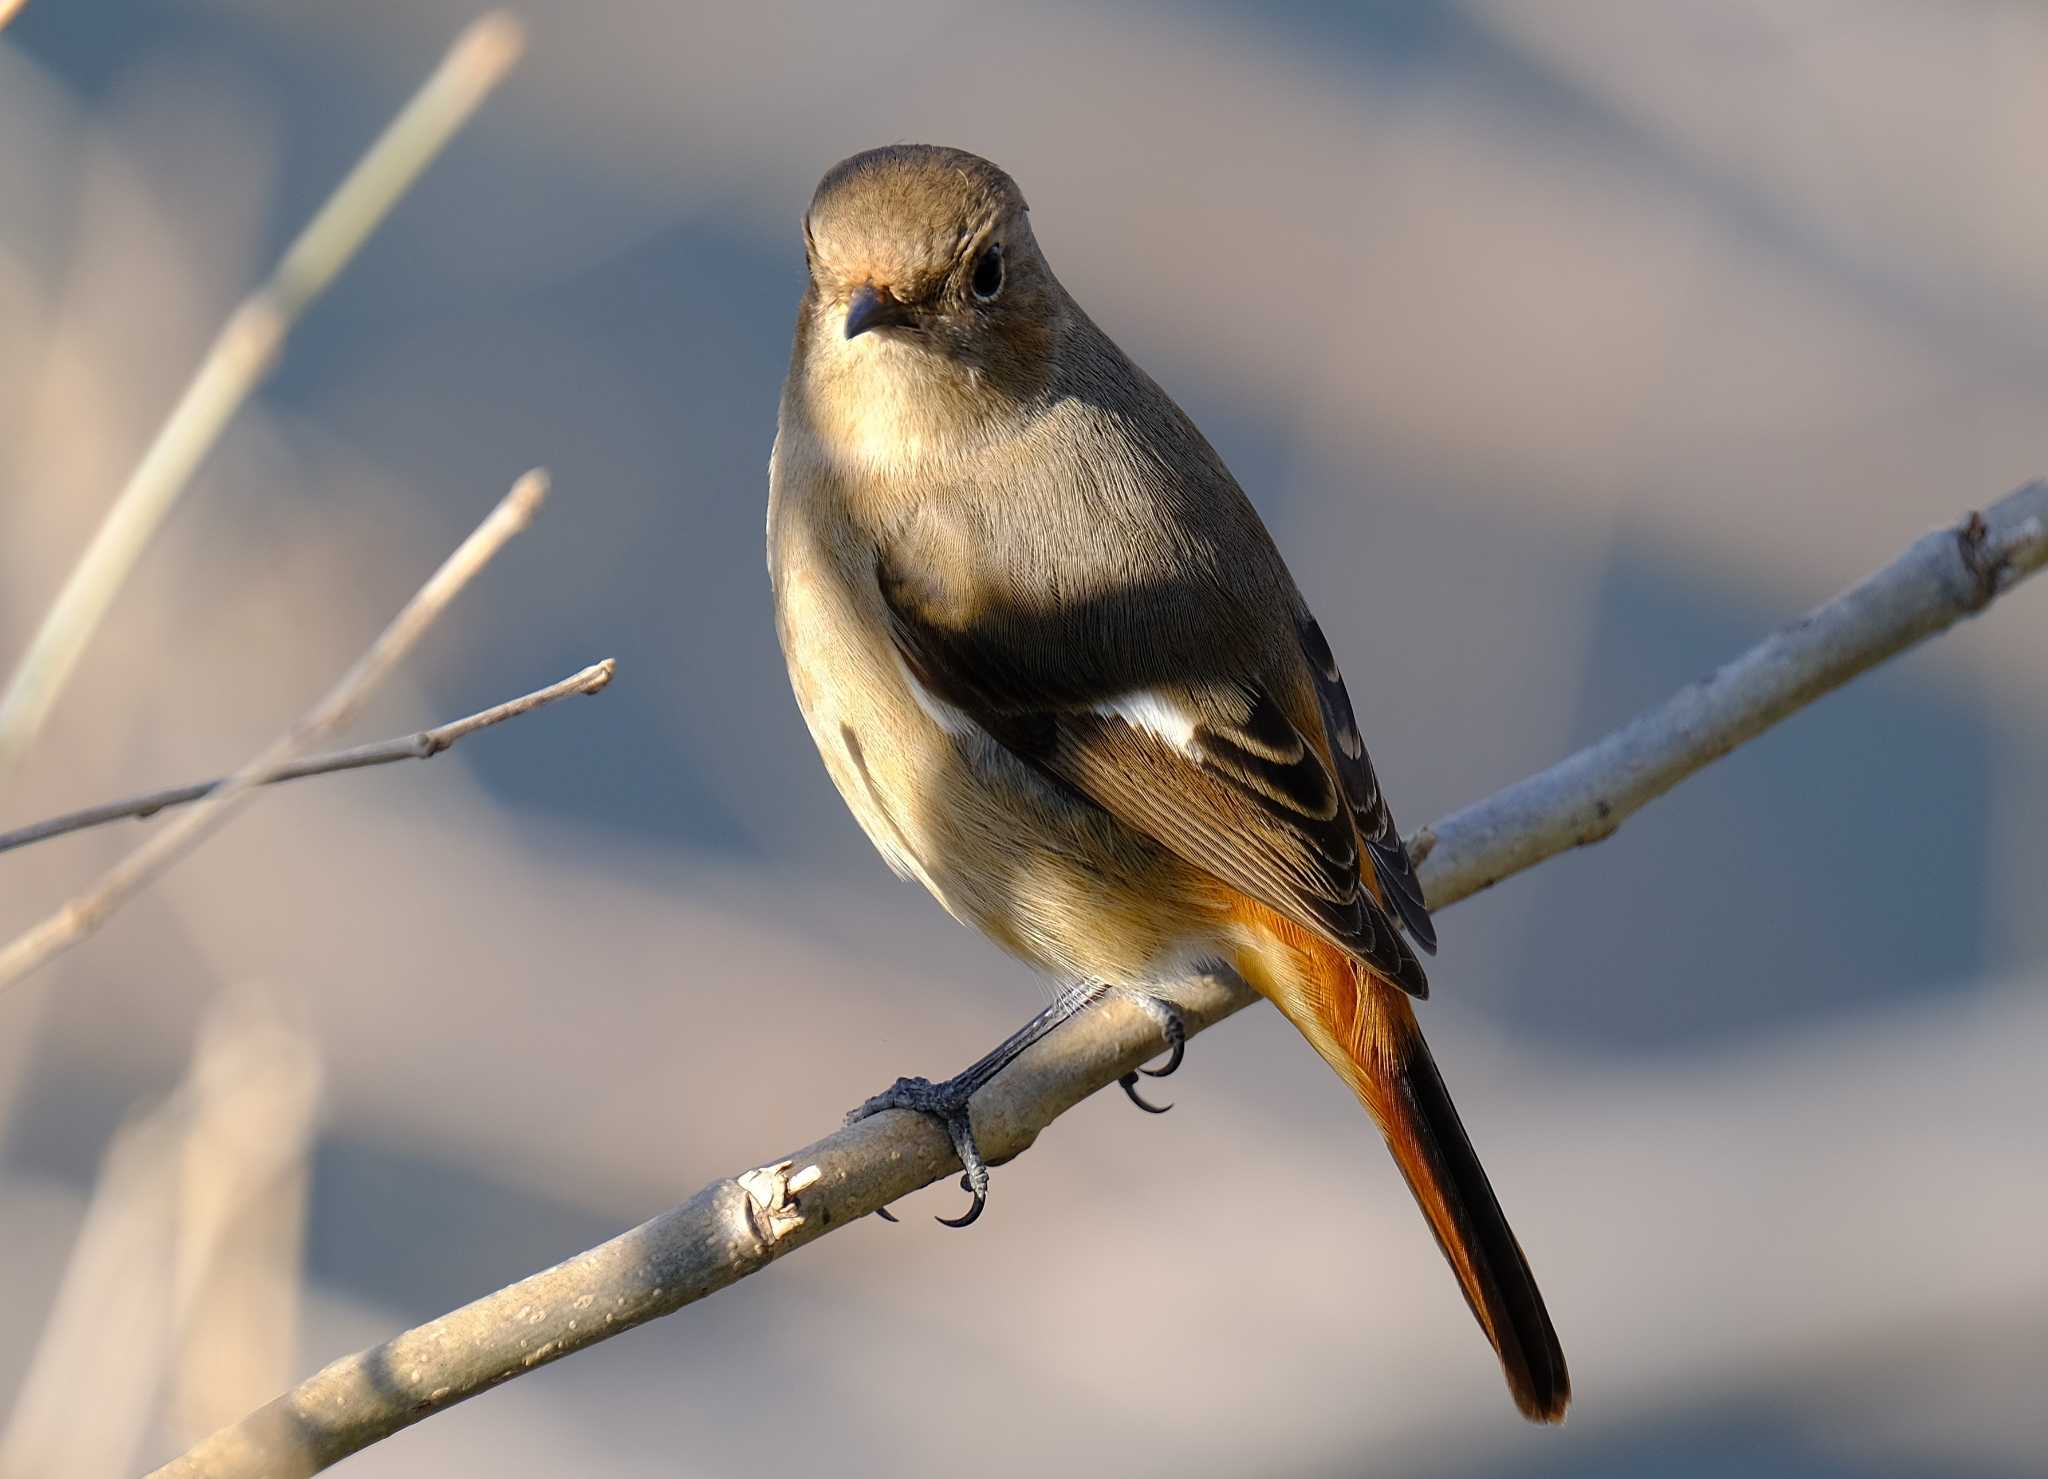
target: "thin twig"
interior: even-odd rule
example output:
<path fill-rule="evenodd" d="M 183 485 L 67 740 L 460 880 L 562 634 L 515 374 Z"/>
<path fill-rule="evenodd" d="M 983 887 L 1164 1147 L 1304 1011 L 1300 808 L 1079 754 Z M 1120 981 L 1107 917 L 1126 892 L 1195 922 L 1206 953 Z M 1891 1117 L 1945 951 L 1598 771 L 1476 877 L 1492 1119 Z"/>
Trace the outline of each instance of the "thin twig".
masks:
<path fill-rule="evenodd" d="M 473 1395 L 697 1300 L 821 1236 L 961 1169 L 946 1132 L 925 1116 L 895 1111 L 856 1123 L 773 1163 L 706 1187 L 693 1200 L 601 1245 L 366 1351 L 342 1359 L 158 1471 L 154 1479 L 299 1479 Z M 1860 671 L 1978 611 L 2048 560 L 2048 483 L 2034 483 L 1959 528 L 1923 538 L 1890 566 L 1631 726 L 1534 779 L 1426 829 L 1435 846 L 1419 870 L 1429 899 L 1439 909 L 1593 835 L 1573 823 L 1589 785 L 1629 810 Z M 1019 1155 L 1060 1114 L 1158 1052 L 1158 1028 L 1134 1006 L 1113 996 L 1038 1044 L 977 1094 L 971 1107 L 976 1138 L 991 1163 Z M 1214 978 L 1193 982 L 1174 999 L 1190 1036 L 1257 999 L 1242 983 Z M 1659 756 L 1656 789 L 1637 795 L 1643 750 Z M 1626 811 L 1600 817 L 1610 833 Z"/>
<path fill-rule="evenodd" d="M 615 673 L 616 659 L 607 658 L 551 685 L 452 722 L 393 739 L 307 757 L 283 766 L 263 783 L 268 784 L 410 760 L 433 758 L 473 733 L 534 711 L 567 696 L 596 694 L 606 689 Z M 167 809 L 199 800 L 222 787 L 226 778 L 216 778 L 83 809 L 0 834 L 0 852 L 126 818 L 147 819 Z"/>
<path fill-rule="evenodd" d="M 286 733 L 230 776 L 214 793 L 152 835 L 92 886 L 0 951 L 0 989 L 4 989 L 89 934 L 121 904 L 223 824 L 263 785 L 352 715 L 470 579 L 515 535 L 528 526 L 549 490 L 546 475 L 538 470 L 524 474 L 473 533 L 447 558 L 333 689 Z"/>
<path fill-rule="evenodd" d="M 32 742 L 135 562 L 235 413 L 275 364 L 289 331 L 515 63 L 524 47 L 524 27 L 508 14 L 496 11 L 466 28 L 436 70 L 287 249 L 269 278 L 234 310 L 137 465 L 52 605 L 0 697 L 0 778 L 4 778 Z"/>

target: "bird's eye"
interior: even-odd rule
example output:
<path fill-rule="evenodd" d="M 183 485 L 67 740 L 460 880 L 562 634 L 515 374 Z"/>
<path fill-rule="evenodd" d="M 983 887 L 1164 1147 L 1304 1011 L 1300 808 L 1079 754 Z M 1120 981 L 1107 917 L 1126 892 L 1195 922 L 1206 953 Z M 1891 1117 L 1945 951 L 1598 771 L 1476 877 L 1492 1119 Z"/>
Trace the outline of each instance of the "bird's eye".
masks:
<path fill-rule="evenodd" d="M 988 247 L 980 256 L 975 265 L 970 286 L 976 298 L 984 302 L 993 300 L 1001 290 L 1004 274 L 1001 245 L 997 244 Z"/>

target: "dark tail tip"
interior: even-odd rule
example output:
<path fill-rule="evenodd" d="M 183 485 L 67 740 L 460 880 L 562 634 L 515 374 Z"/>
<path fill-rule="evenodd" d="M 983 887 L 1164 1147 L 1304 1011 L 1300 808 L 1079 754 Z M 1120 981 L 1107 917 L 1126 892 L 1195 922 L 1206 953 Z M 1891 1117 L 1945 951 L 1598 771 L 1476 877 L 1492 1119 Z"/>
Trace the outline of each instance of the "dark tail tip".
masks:
<path fill-rule="evenodd" d="M 1502 1226 L 1515 1255 L 1520 1295 L 1507 1301 L 1514 1312 L 1511 1318 L 1522 1360 L 1512 1364 L 1503 1350 L 1501 1360 L 1512 1396 L 1523 1415 L 1531 1421 L 1546 1424 L 1562 1424 L 1572 1397 L 1570 1377 L 1563 1351 L 1525 1256 L 1503 1221 Z"/>
<path fill-rule="evenodd" d="M 1412 1034 L 1404 1084 L 1418 1123 L 1418 1146 L 1440 1184 L 1451 1228 L 1432 1227 L 1459 1277 L 1466 1299 L 1494 1346 L 1516 1406 L 1531 1422 L 1561 1423 L 1572 1396 L 1566 1360 L 1529 1263 L 1502 1212 L 1420 1033 Z M 1463 1260 L 1451 1250 L 1447 1231 L 1463 1246 Z"/>

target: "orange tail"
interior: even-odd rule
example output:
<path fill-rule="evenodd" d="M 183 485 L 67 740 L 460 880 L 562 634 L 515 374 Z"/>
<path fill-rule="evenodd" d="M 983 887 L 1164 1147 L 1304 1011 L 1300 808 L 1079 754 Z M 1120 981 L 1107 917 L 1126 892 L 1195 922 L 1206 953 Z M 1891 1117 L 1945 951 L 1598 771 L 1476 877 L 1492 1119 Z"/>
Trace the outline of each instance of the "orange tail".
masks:
<path fill-rule="evenodd" d="M 1514 1400 L 1532 1421 L 1560 1422 L 1571 1397 L 1565 1358 L 1528 1263 L 1507 1223 L 1450 1099 L 1404 994 L 1356 965 L 1346 955 L 1273 915 L 1257 921 L 1293 955 L 1293 969 L 1273 969 L 1271 958 L 1247 962 L 1241 974 L 1272 1000 L 1352 1088 L 1378 1125 L 1456 1276 L 1468 1304 L 1496 1351 Z"/>

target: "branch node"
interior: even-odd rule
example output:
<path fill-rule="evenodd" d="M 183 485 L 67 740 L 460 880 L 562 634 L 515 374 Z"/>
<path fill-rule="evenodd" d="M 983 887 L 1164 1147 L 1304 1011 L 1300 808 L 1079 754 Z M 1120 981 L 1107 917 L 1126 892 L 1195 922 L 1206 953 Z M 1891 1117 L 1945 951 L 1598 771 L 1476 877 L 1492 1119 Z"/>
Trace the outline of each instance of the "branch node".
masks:
<path fill-rule="evenodd" d="M 2006 558 L 2004 551 L 1988 546 L 1989 529 L 1980 512 L 1972 510 L 1956 531 L 1958 550 L 1964 569 L 1970 580 L 1970 593 L 1964 604 L 1965 609 L 1973 613 L 1981 610 L 1997 595 Z"/>
<path fill-rule="evenodd" d="M 786 1160 L 741 1174 L 734 1179 L 749 1198 L 748 1210 L 758 1236 L 764 1244 L 772 1246 L 804 1223 L 804 1213 L 795 1204 L 796 1195 L 822 1179 L 821 1169 L 814 1164 L 789 1175 L 794 1162 Z"/>
<path fill-rule="evenodd" d="M 1622 819 L 1616 816 L 1614 804 L 1606 797 L 1595 797 L 1592 802 L 1593 819 L 1577 836 L 1574 843 L 1576 847 L 1590 846 L 1606 840 L 1614 835 L 1619 829 Z"/>

